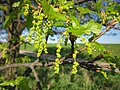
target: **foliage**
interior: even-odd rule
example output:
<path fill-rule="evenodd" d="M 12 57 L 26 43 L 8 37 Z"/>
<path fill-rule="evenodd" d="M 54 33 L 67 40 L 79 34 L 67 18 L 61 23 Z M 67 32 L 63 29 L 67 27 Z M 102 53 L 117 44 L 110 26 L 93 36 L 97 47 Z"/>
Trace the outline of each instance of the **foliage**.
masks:
<path fill-rule="evenodd" d="M 103 4 L 103 0 L 99 0 L 95 3 L 96 2 L 92 2 L 93 6 L 89 7 L 93 9 L 89 9 L 86 4 L 85 7 L 81 5 L 76 5 L 74 4 L 74 0 L 44 0 L 34 0 L 34 4 L 29 0 L 21 0 L 16 2 L 8 0 L 10 2 L 7 2 L 12 4 L 10 8 L 7 8 L 5 5 L 3 9 L 0 7 L 3 11 L 7 11 L 9 14 L 6 15 L 5 21 L 3 27 L 4 29 L 8 28 L 10 33 L 12 33 L 14 38 L 11 38 L 11 40 L 9 40 L 9 45 L 11 42 L 15 42 L 12 48 L 13 49 L 12 51 L 16 50 L 15 41 L 16 41 L 20 38 L 21 39 L 20 43 L 33 42 L 34 46 L 37 50 L 37 58 L 40 58 L 39 62 L 40 64 L 42 54 L 46 54 L 48 53 L 47 46 L 47 39 L 50 34 L 51 36 L 53 26 L 60 26 L 66 29 L 62 34 L 56 46 L 56 58 L 54 64 L 53 62 L 54 68 L 54 73 L 56 78 L 58 79 L 58 77 L 64 81 L 59 74 L 61 73 L 61 65 L 63 62 L 63 60 L 61 60 L 61 55 L 65 60 L 66 56 L 64 54 L 62 55 L 62 44 L 63 42 L 64 41 L 67 46 L 68 37 L 71 42 L 71 46 L 74 49 L 72 53 L 68 53 L 70 58 L 71 57 L 74 59 L 73 64 L 70 68 L 71 73 L 71 81 L 75 80 L 76 79 L 75 75 L 81 72 L 78 70 L 79 64 L 77 61 L 77 55 L 83 51 L 79 48 L 81 47 L 75 43 L 75 42 L 78 37 L 82 41 L 85 46 L 85 50 L 87 50 L 88 54 L 90 60 L 96 57 L 94 56 L 95 51 L 99 53 L 98 55 L 103 55 L 102 59 L 105 60 L 110 63 L 112 70 L 116 70 L 115 69 L 114 63 L 116 63 L 116 66 L 119 66 L 118 62 L 114 60 L 119 59 L 119 58 L 112 56 L 110 51 L 105 50 L 103 46 L 97 42 L 94 40 L 96 40 L 100 37 L 106 32 L 110 30 L 116 23 L 120 21 L 119 13 L 120 15 L 119 9 L 120 5 L 115 2 L 107 0 L 108 5 L 104 6 Z M 27 83 L 30 81 L 24 77 L 20 76 L 19 76 L 14 80 L 6 81 L 2 80 L 0 84 L 1 88 L 2 88 L 6 86 L 10 86 L 14 87 L 15 86 L 21 89 L 22 90 L 30 90 L 30 86 Z M 26 26 L 30 31 L 30 32 L 27 38 L 21 36 L 15 36 L 15 30 L 19 35 L 19 32 L 17 32 L 18 27 L 14 28 L 16 26 L 20 24 L 14 25 L 13 24 L 15 24 L 16 20 L 20 21 L 21 15 L 24 15 L 24 27 Z M 35 78 L 36 82 L 40 84 L 39 79 L 36 73 L 34 64 L 39 65 L 37 60 L 33 62 L 26 56 L 22 58 L 20 58 L 21 60 L 15 58 L 17 64 L 21 63 L 19 62 L 27 63 L 32 62 L 31 66 L 28 66 L 32 71 Z M 84 22 L 83 24 L 80 23 L 81 19 L 86 15 L 92 15 L 90 14 L 95 14 L 101 19 L 96 21 L 92 19 Z M 62 90 L 63 88 L 69 88 L 78 90 L 78 88 L 74 88 L 78 85 L 74 84 L 73 83 L 73 87 L 71 82 L 66 82 L 67 86 L 67 87 L 63 83 L 60 89 Z M 6 50 L 1 48 L 2 46 L 1 44 L 0 50 L 6 55 L 10 55 L 11 50 L 12 49 L 8 47 L 10 50 Z M 100 70 L 100 71 L 106 79 L 110 78 L 108 77 L 106 72 L 102 70 Z M 100 30 L 104 24 L 106 27 L 105 31 L 101 32 L 100 31 Z M 61 83 L 61 82 L 57 80 L 59 82 L 54 84 L 58 86 L 58 88 Z M 86 85 L 83 79 L 83 84 L 80 83 L 80 87 Z M 12 25 L 14 29 L 13 32 L 10 30 L 11 26 Z M 84 35 L 88 36 L 92 36 L 88 38 L 83 38 Z M 7 58 L 11 56 L 6 56 L 6 62 L 10 59 L 7 59 Z M 90 86 L 84 86 L 91 90 L 93 89 L 88 87 Z M 55 88 L 57 90 L 55 86 L 52 86 L 52 88 Z M 66 40 L 63 39 L 63 37 L 66 37 Z M 96 85 L 94 84 L 89 84 L 94 86 Z M 62 75 L 64 76 L 68 78 L 66 75 Z M 51 85 L 50 85 L 49 89 L 51 89 Z M 100 88 L 96 86 L 96 89 Z M 44 63 L 42 62 L 42 63 L 44 67 Z M 85 64 L 86 66 L 87 68 L 87 64 Z M 86 74 L 83 72 L 82 70 L 83 74 Z M 4 2 L 3 5 L 5 4 Z"/>
<path fill-rule="evenodd" d="M 26 89 L 24 90 L 30 90 L 29 86 L 28 85 L 29 80 L 23 77 L 24 76 L 20 76 L 18 77 L 14 80 L 3 82 L 0 84 L 0 87 L 9 86 L 10 85 L 11 86 L 15 86 L 15 85 L 21 89 L 22 90 Z"/>

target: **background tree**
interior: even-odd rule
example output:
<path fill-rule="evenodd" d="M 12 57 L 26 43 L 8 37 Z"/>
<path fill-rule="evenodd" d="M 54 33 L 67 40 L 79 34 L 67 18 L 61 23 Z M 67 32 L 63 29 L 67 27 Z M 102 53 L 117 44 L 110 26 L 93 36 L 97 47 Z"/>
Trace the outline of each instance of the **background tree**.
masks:
<path fill-rule="evenodd" d="M 23 18 L 22 13 L 24 12 L 23 7 L 25 7 L 26 2 L 29 2 L 27 1 L 17 0 L 11 1 L 13 0 L 4 0 L 0 2 L 2 7 L 1 8 L 2 12 L 3 10 L 5 21 L 3 27 L 4 28 L 6 29 L 7 27 L 8 31 L 8 46 L 7 50 L 8 48 L 7 52 L 4 53 L 7 53 L 7 58 L 8 58 L 6 62 L 8 63 L 6 64 L 10 64 L 15 63 L 15 59 L 19 53 L 19 46 L 18 44 L 22 43 L 20 41 L 20 36 L 22 32 L 23 28 L 24 29 L 26 25 L 25 19 L 24 21 Z M 6 76 L 9 79 L 14 78 L 14 76 L 15 70 L 11 68 L 8 71 L 7 69 Z M 18 45 L 17 47 L 14 46 Z"/>

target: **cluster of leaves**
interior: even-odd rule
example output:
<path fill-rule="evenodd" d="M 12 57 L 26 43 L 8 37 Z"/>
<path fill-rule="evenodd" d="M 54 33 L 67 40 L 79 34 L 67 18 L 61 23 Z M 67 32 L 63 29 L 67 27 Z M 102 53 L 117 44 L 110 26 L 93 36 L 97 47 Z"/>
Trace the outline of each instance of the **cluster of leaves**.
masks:
<path fill-rule="evenodd" d="M 28 85 L 29 80 L 26 78 L 22 76 L 17 77 L 15 80 L 6 81 L 1 83 L 0 84 L 0 89 L 2 90 L 6 90 L 2 87 L 9 86 L 14 86 L 12 87 L 16 86 L 20 88 L 22 90 L 30 90 L 29 86 Z M 1 77 L 1 79 L 2 79 L 2 78 Z"/>

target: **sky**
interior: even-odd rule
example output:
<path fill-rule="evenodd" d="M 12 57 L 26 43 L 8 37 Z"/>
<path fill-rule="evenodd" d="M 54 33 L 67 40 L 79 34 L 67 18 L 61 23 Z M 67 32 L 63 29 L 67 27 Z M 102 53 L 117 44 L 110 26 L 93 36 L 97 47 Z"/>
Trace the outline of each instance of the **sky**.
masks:
<path fill-rule="evenodd" d="M 109 35 L 104 35 L 97 40 L 98 42 L 103 43 L 116 44 L 120 44 L 120 30 L 112 30 L 108 33 L 107 31 L 107 34 Z M 112 33 L 118 33 L 118 35 L 114 36 L 108 34 L 110 34 Z"/>

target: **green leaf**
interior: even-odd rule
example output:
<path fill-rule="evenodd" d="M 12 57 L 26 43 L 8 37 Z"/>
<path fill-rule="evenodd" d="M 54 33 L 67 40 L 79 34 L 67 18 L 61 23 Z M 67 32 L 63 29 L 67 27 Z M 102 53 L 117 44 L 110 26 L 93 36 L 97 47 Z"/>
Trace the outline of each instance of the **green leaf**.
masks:
<path fill-rule="evenodd" d="M 20 8 L 24 6 L 26 4 L 32 5 L 30 4 L 32 4 L 30 0 L 20 0 L 20 6 L 19 4 Z"/>
<path fill-rule="evenodd" d="M 49 20 L 50 19 L 52 19 L 64 21 L 67 20 L 64 15 L 54 10 L 54 7 L 50 7 L 52 6 L 48 7 L 51 9 L 49 10 L 51 11 L 47 12 Z"/>
<path fill-rule="evenodd" d="M 64 5 L 65 0 L 59 0 L 57 1 L 60 5 Z"/>
<path fill-rule="evenodd" d="M 54 15 L 57 17 L 53 17 L 57 20 L 63 20 L 61 21 L 65 20 L 64 21 L 68 20 L 64 17 L 66 16 L 60 13 L 56 12 Z"/>
<path fill-rule="evenodd" d="M 116 9 L 120 14 L 119 10 L 120 12 L 120 4 L 118 4 L 116 5 Z"/>
<path fill-rule="evenodd" d="M 65 23 L 60 21 L 58 21 L 53 25 L 59 27 L 64 27 L 65 25 Z"/>
<path fill-rule="evenodd" d="M 43 12 L 46 13 L 48 13 L 50 10 L 51 9 L 49 4 L 47 4 L 49 3 L 45 1 L 47 0 L 43 0 L 42 3 Z"/>
<path fill-rule="evenodd" d="M 80 22 L 79 19 L 78 19 L 74 16 L 72 16 L 70 17 L 72 25 L 70 26 L 69 27 L 69 32 L 73 32 L 71 33 L 78 36 L 84 34 L 83 28 L 84 30 L 84 28 L 80 26 Z"/>
<path fill-rule="evenodd" d="M 16 78 L 15 81 L 16 85 L 19 85 L 20 83 L 24 78 L 23 76 L 20 76 Z"/>
<path fill-rule="evenodd" d="M 102 45 L 97 42 L 88 42 L 84 44 L 86 45 L 88 54 L 91 55 L 91 54 L 96 56 L 96 54 L 99 55 L 102 53 L 104 53 L 102 52 L 106 49 L 102 46 L 104 45 Z"/>
<path fill-rule="evenodd" d="M 104 45 L 102 45 L 97 42 L 91 42 L 89 43 L 91 48 L 91 49 L 96 51 L 98 52 L 102 52 L 106 49 L 102 46 Z"/>
<path fill-rule="evenodd" d="M 91 34 L 92 31 L 94 33 L 97 34 L 99 33 L 101 28 L 102 28 L 102 25 L 93 21 L 94 20 L 89 21 L 88 23 L 81 26 L 78 24 L 78 20 L 76 24 L 74 19 L 74 21 L 75 25 L 73 27 L 73 25 L 69 27 L 69 32 L 72 32 L 72 34 L 79 36 L 83 34 L 89 34 L 87 35 Z"/>
<path fill-rule="evenodd" d="M 64 15 L 63 15 L 60 13 L 54 11 L 50 11 L 49 13 L 49 17 L 47 18 L 52 19 L 64 21 L 67 20 Z"/>
<path fill-rule="evenodd" d="M 23 78 L 20 82 L 18 86 L 21 90 L 30 90 L 29 86 L 28 82 L 29 84 L 29 80 L 27 78 Z"/>
<path fill-rule="evenodd" d="M 5 10 L 7 12 L 9 8 L 7 5 L 0 4 L 0 10 L 4 10 L 3 11 Z"/>
<path fill-rule="evenodd" d="M 15 81 L 13 80 L 9 80 L 11 81 L 6 81 L 1 83 L 0 86 L 7 86 L 12 85 L 10 86 L 15 86 Z"/>
<path fill-rule="evenodd" d="M 23 6 L 24 4 L 24 0 L 20 0 L 20 6 Z"/>
<path fill-rule="evenodd" d="M 83 25 L 83 26 L 85 29 L 85 33 L 87 34 L 91 34 L 91 32 L 98 34 L 99 33 L 101 28 L 102 28 L 102 25 L 93 21 L 92 19 L 91 21 L 90 21 L 86 24 Z"/>
<path fill-rule="evenodd" d="M 113 11 L 114 11 L 114 7 L 111 6 L 107 7 L 109 6 L 105 7 L 106 11 L 106 12 Z"/>
<path fill-rule="evenodd" d="M 8 15 L 3 25 L 4 30 L 5 29 L 10 25 L 11 21 L 10 15 L 9 17 Z"/>
<path fill-rule="evenodd" d="M 4 77 L 0 77 L 0 82 L 4 80 Z"/>
<path fill-rule="evenodd" d="M 77 30 L 77 28 L 69 27 L 69 32 L 70 32 L 75 35 L 78 36 L 82 36 L 80 35 L 84 34 L 84 28 L 83 27 L 79 27 Z"/>
<path fill-rule="evenodd" d="M 80 11 L 80 14 L 84 14 L 89 13 L 92 11 L 87 8 L 81 7 L 82 6 L 77 6 L 77 10 Z"/>
<path fill-rule="evenodd" d="M 115 15 L 120 12 L 118 11 L 120 10 L 119 7 L 120 9 L 119 5 L 117 5 L 114 3 L 113 3 L 110 5 L 105 7 L 106 11 L 106 13 L 109 13 L 107 14 L 111 16 L 112 15 L 110 14 Z"/>
<path fill-rule="evenodd" d="M 18 9 L 16 9 L 13 11 L 7 16 L 3 25 L 4 30 L 5 29 L 10 25 L 11 21 L 11 19 L 15 19 L 18 15 L 20 12 Z"/>
<path fill-rule="evenodd" d="M 20 1 L 14 3 L 13 2 L 12 7 L 19 7 L 20 3 Z"/>
<path fill-rule="evenodd" d="M 97 3 L 95 5 L 95 11 L 98 12 L 99 12 L 103 5 L 102 4 L 102 0 L 101 0 L 97 1 Z"/>
<path fill-rule="evenodd" d="M 73 29 L 74 28 L 78 27 L 79 29 L 80 24 L 80 20 L 74 16 L 69 17 L 71 18 L 72 24 Z"/>
<path fill-rule="evenodd" d="M 33 23 L 32 25 L 33 18 L 32 13 L 29 13 L 26 18 L 26 24 L 28 29 L 32 27 Z"/>
<path fill-rule="evenodd" d="M 24 0 L 26 4 L 27 4 L 31 5 L 31 3 L 32 5 L 31 0 Z"/>
<path fill-rule="evenodd" d="M 43 11 L 46 15 L 47 14 L 49 19 L 62 20 L 60 21 L 68 20 L 64 17 L 66 16 L 54 10 L 55 9 L 52 5 L 51 7 L 50 4 L 45 0 L 42 2 Z"/>

